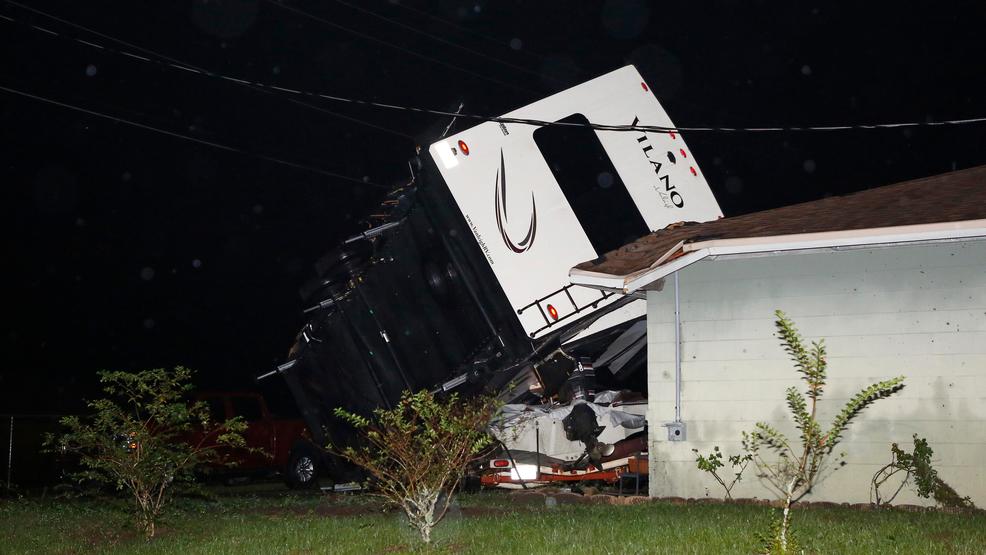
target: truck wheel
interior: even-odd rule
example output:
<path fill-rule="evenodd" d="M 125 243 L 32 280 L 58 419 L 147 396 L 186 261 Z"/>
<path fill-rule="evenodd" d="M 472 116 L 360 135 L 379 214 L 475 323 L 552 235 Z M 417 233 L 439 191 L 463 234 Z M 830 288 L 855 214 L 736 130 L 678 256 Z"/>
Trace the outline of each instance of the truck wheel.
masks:
<path fill-rule="evenodd" d="M 288 486 L 293 489 L 312 489 L 318 487 L 318 478 L 319 470 L 318 455 L 310 447 L 302 447 L 294 450 L 289 458 L 288 464 L 286 470 L 285 480 Z"/>

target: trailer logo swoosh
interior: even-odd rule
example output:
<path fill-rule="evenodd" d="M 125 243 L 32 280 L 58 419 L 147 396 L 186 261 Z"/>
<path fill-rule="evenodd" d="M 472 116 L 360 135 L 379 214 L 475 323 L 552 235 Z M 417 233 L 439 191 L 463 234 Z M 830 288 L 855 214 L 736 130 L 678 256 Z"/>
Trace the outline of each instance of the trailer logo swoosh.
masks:
<path fill-rule="evenodd" d="M 533 190 L 531 194 L 532 205 L 529 228 L 524 238 L 518 242 L 513 241 L 505 229 L 504 225 L 508 220 L 506 208 L 507 193 L 504 158 L 501 148 L 501 164 L 496 176 L 495 195 L 495 208 L 497 225 L 504 243 L 509 248 L 516 253 L 522 253 L 530 249 L 535 239 L 537 223 L 536 206 Z"/>

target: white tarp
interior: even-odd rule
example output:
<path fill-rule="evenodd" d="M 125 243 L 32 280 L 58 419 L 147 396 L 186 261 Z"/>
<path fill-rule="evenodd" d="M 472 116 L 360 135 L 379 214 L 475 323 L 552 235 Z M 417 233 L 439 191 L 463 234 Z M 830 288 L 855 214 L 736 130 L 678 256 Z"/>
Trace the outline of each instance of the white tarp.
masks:
<path fill-rule="evenodd" d="M 519 404 L 510 404 L 503 407 L 500 417 L 491 425 L 491 432 L 512 451 L 539 452 L 553 458 L 575 460 L 583 453 L 585 446 L 579 441 L 569 441 L 565 434 L 562 421 L 572 410 L 573 404 L 584 403 L 580 401 L 572 404 L 562 405 L 536 406 Z M 646 402 L 619 405 L 614 407 L 585 402 L 595 412 L 598 425 L 605 427 L 598 439 L 605 443 L 613 444 L 642 429 L 646 424 Z M 597 394 L 596 399 L 613 399 L 617 393 L 604 391 Z"/>

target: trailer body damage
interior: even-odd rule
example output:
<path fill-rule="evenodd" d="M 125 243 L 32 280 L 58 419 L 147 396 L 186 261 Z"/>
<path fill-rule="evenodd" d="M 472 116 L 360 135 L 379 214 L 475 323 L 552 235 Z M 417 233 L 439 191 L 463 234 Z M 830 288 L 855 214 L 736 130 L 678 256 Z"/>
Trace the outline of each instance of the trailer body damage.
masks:
<path fill-rule="evenodd" d="M 635 238 L 679 221 L 709 221 L 723 216 L 682 135 L 674 133 L 599 131 L 583 126 L 591 122 L 674 127 L 670 119 L 633 66 L 625 67 L 506 114 L 502 117 L 556 122 L 542 127 L 519 123 L 486 122 L 430 145 L 429 149 L 439 174 L 469 226 L 526 335 L 533 338 L 543 337 L 558 327 L 617 301 L 616 296 L 603 297 L 599 291 L 570 285 L 568 270 L 578 263 L 595 259 Z M 643 313 L 640 302 L 585 331 L 587 335 Z"/>

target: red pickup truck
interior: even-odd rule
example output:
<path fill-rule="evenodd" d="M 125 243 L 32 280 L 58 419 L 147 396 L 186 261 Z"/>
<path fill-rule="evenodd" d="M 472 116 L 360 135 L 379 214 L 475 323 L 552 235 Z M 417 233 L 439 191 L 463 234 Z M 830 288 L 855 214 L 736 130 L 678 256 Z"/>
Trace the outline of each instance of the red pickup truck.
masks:
<path fill-rule="evenodd" d="M 270 412 L 263 396 L 257 393 L 210 391 L 198 393 L 195 398 L 208 404 L 211 416 L 216 422 L 237 416 L 241 417 L 249 424 L 244 436 L 247 446 L 255 451 L 235 450 L 228 454 L 236 462 L 235 473 L 260 474 L 274 472 L 282 474 L 288 486 L 295 488 L 317 487 L 321 457 L 319 451 L 311 442 L 305 423 L 299 419 L 287 419 L 275 418 Z"/>

